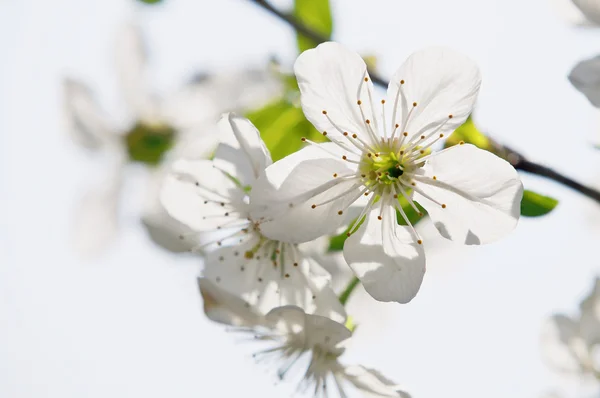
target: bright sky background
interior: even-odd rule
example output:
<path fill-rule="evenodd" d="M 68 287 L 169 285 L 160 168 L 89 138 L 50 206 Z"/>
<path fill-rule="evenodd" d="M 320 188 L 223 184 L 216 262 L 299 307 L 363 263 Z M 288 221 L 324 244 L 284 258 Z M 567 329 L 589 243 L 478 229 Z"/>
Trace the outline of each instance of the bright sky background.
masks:
<path fill-rule="evenodd" d="M 263 62 L 274 54 L 288 67 L 294 59 L 293 31 L 246 0 L 166 0 L 164 7 L 145 7 L 126 0 L 0 0 L 0 336 L 0 397 L 107 398 L 286 396 L 291 385 L 274 386 L 267 368 L 255 365 L 249 355 L 254 349 L 204 318 L 195 280 L 200 268 L 195 260 L 177 258 L 151 245 L 136 218 L 136 194 L 143 191 L 135 183 L 129 185 L 121 238 L 101 259 L 83 263 L 72 251 L 70 230 L 72 210 L 80 196 L 102 177 L 102 166 L 70 142 L 60 126 L 60 78 L 75 75 L 94 87 L 106 110 L 120 116 L 112 47 L 118 27 L 137 18 L 150 38 L 155 88 L 167 91 L 175 88 L 196 70 L 233 69 Z M 525 187 L 559 198 L 560 205 L 549 217 L 522 220 L 515 233 L 491 246 L 444 249 L 428 257 L 428 271 L 420 293 L 409 305 L 381 304 L 356 295 L 353 314 L 360 326 L 343 362 L 372 366 L 403 385 L 416 398 L 533 398 L 555 388 L 574 392 L 544 366 L 540 354 L 539 337 L 541 322 L 554 311 L 574 311 L 582 295 L 587 293 L 599 268 L 600 206 L 554 183 L 523 175 Z M 480 64 L 484 80 L 475 119 L 487 132 L 535 159 L 599 188 L 600 154 L 589 145 L 600 140 L 598 112 L 568 83 L 566 76 L 576 61 L 600 53 L 600 29 L 575 27 L 548 0 L 369 0 L 333 0 L 336 39 L 364 54 L 376 54 L 382 75 L 389 76 L 412 51 L 428 45 L 448 45 L 467 53 Z"/>

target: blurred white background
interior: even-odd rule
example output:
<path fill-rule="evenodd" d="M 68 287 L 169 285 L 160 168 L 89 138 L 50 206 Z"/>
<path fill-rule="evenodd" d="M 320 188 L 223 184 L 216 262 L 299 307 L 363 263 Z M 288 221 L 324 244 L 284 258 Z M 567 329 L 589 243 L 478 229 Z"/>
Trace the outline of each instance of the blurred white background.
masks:
<path fill-rule="evenodd" d="M 273 54 L 288 68 L 296 57 L 292 30 L 246 0 L 165 0 L 163 5 L 151 7 L 124 0 L 0 0 L 0 359 L 0 397 L 230 397 L 249 396 L 282 397 L 295 386 L 275 386 L 267 368 L 253 364 L 251 345 L 236 344 L 236 337 L 205 319 L 195 281 L 200 262 L 194 258 L 179 259 L 150 244 L 137 216 L 143 187 L 130 184 L 126 189 L 120 238 L 107 253 L 93 261 L 84 262 L 73 253 L 70 232 L 73 208 L 88 187 L 102 177 L 102 165 L 71 143 L 61 126 L 61 78 L 73 75 L 91 84 L 109 114 L 121 114 L 113 56 L 116 31 L 126 22 L 138 21 L 149 39 L 154 87 L 169 92 L 197 70 L 214 71 L 264 63 Z M 556 388 L 574 397 L 582 387 L 556 377 L 541 360 L 539 337 L 541 322 L 554 311 L 574 311 L 579 300 L 590 288 L 599 269 L 600 205 L 551 182 L 524 175 L 525 187 L 560 199 L 559 207 L 547 217 L 523 220 L 514 234 L 494 245 L 432 252 L 428 260 L 428 273 L 419 295 L 409 305 L 383 304 L 356 297 L 350 311 L 360 326 L 343 362 L 373 366 L 403 385 L 416 398 L 452 397 L 471 398 L 533 398 Z M 600 29 L 576 27 L 565 17 L 567 10 L 545 0 L 370 0 L 332 0 L 336 39 L 364 54 L 377 54 L 381 74 L 389 77 L 411 51 L 432 44 L 448 45 L 467 53 L 481 65 L 484 79 L 475 121 L 494 137 L 580 181 L 599 187 L 600 153 L 590 145 L 600 141 L 598 112 L 565 79 L 578 60 L 600 53 Z M 380 316 L 361 318 L 369 311 Z M 144 173 L 132 167 L 128 173 Z"/>

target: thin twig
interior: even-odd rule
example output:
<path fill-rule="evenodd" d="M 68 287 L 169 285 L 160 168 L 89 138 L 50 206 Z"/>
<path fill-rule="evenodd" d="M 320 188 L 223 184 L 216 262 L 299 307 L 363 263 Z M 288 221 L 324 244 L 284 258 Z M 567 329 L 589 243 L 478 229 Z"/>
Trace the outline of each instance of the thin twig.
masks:
<path fill-rule="evenodd" d="M 600 203 L 600 191 L 584 185 L 570 178 L 547 167 L 530 161 L 518 152 L 494 141 L 495 149 L 493 152 L 506 159 L 518 170 L 544 177 L 568 187 Z M 265 0 L 249 0 L 271 13 L 295 29 L 295 31 L 309 38 L 318 44 L 328 41 L 328 38 L 319 34 L 305 25 L 292 15 L 283 12 L 277 9 Z M 384 79 L 371 70 L 369 70 L 369 75 L 374 83 L 385 88 L 388 86 L 388 80 Z"/>

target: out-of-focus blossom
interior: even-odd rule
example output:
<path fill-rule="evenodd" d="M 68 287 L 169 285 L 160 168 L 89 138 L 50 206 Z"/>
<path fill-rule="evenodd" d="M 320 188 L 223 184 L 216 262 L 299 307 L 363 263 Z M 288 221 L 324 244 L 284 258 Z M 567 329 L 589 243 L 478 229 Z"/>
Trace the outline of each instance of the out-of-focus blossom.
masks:
<path fill-rule="evenodd" d="M 580 377 L 585 380 L 600 380 L 600 278 L 596 278 L 593 289 L 587 297 L 581 302 L 579 315 L 573 317 L 561 314 L 554 315 L 545 324 L 542 333 L 542 348 L 545 360 L 557 371 Z"/>
<path fill-rule="evenodd" d="M 203 275 L 230 293 L 241 297 L 263 314 L 275 307 L 283 305 L 296 305 L 309 312 L 328 316 L 340 321 L 346 316 L 343 307 L 330 287 L 330 275 L 296 245 L 266 238 L 260 233 L 260 225 L 250 217 L 250 207 L 254 205 L 250 196 L 256 180 L 272 162 L 270 155 L 255 127 L 246 119 L 226 113 L 219 123 L 223 143 L 218 146 L 213 160 L 178 160 L 173 165 L 173 171 L 166 179 L 161 192 L 161 201 L 171 216 L 198 234 L 181 235 L 183 241 L 199 242 L 197 248 L 206 252 Z"/>
<path fill-rule="evenodd" d="M 595 108 L 600 108 L 600 56 L 595 56 L 595 57 L 584 60 L 578 63 L 572 70 L 569 75 L 569 80 L 576 89 L 586 96 L 586 97 Z"/>
<path fill-rule="evenodd" d="M 600 24 L 600 0 L 572 0 L 573 4 L 580 10 L 588 21 L 593 23 L 597 25 Z"/>
<path fill-rule="evenodd" d="M 120 85 L 129 115 L 126 122 L 120 123 L 103 113 L 91 90 L 85 83 L 69 78 L 64 80 L 64 102 L 68 132 L 77 144 L 101 154 L 105 157 L 109 171 L 102 185 L 86 194 L 77 210 L 74 232 L 77 250 L 85 255 L 92 255 L 102 251 L 116 235 L 118 222 L 119 197 L 124 178 L 124 168 L 128 163 L 136 162 L 149 166 L 149 188 L 142 219 L 152 239 L 164 248 L 174 251 L 183 251 L 190 248 L 175 238 L 187 229 L 168 216 L 158 201 L 158 186 L 171 159 L 191 156 L 208 157 L 215 149 L 219 138 L 213 127 L 220 115 L 226 111 L 254 109 L 263 106 L 267 101 L 283 94 L 283 87 L 277 75 L 267 68 L 263 70 L 241 70 L 223 74 L 205 75 L 192 81 L 174 94 L 158 97 L 151 92 L 145 75 L 148 58 L 141 34 L 137 27 L 128 26 L 120 34 L 117 42 L 116 51 Z"/>
<path fill-rule="evenodd" d="M 550 0 L 551 7 L 553 8 L 556 15 L 561 20 L 573 26 L 585 28 L 590 27 L 594 27 L 600 24 L 600 1 L 596 0 Z"/>
<path fill-rule="evenodd" d="M 363 210 L 351 227 L 344 245 L 344 257 L 365 288 L 376 300 L 406 303 L 413 299 L 420 288 L 425 270 L 423 242 L 409 220 L 399 201 L 403 196 L 419 214 L 415 201 L 426 208 L 440 234 L 448 239 L 466 244 L 485 244 L 501 238 L 514 229 L 518 221 L 523 187 L 515 169 L 505 160 L 472 145 L 459 145 L 431 154 L 429 149 L 444 137 L 449 135 L 468 118 L 475 103 L 481 82 L 479 69 L 470 59 L 449 49 L 432 48 L 413 53 L 395 73 L 389 85 L 387 99 L 376 100 L 366 65 L 359 55 L 336 43 L 329 42 L 300 54 L 294 67 L 300 89 L 302 107 L 307 119 L 332 142 L 311 145 L 269 166 L 256 191 L 266 205 L 252 214 L 255 219 L 276 217 L 276 221 L 264 223 L 260 228 L 265 236 L 291 242 L 307 241 L 332 232 L 346 222 L 350 205 L 361 204 Z M 397 224 L 397 212 L 402 216 L 407 226 Z"/>
<path fill-rule="evenodd" d="M 299 390 L 307 392 L 316 397 L 326 397 L 336 392 L 341 397 L 347 397 L 347 387 L 352 386 L 360 391 L 364 397 L 400 397 L 407 398 L 411 396 L 400 389 L 398 385 L 383 376 L 378 371 L 361 366 L 345 366 L 339 360 L 345 350 L 344 343 L 352 336 L 352 332 L 342 324 L 323 316 L 307 314 L 299 307 L 291 306 L 276 307 L 265 315 L 258 312 L 247 302 L 222 290 L 214 283 L 204 278 L 199 278 L 199 285 L 204 301 L 204 309 L 207 316 L 213 321 L 237 327 L 239 331 L 253 335 L 256 341 L 267 345 L 265 349 L 255 354 L 256 359 L 275 358 L 282 364 L 277 373 L 280 379 L 284 379 L 291 369 L 302 367 L 306 369 L 299 384 Z M 306 368 L 299 363 L 307 364 Z"/>

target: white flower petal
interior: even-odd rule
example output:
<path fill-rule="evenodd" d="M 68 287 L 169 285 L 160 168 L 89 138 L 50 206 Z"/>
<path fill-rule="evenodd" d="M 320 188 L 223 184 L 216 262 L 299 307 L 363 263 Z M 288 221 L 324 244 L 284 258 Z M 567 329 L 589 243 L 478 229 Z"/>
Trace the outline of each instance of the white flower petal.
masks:
<path fill-rule="evenodd" d="M 413 53 L 395 73 L 390 82 L 388 89 L 388 103 L 394 109 L 391 113 L 392 124 L 399 124 L 402 130 L 409 133 L 409 137 L 420 135 L 437 134 L 450 134 L 467 119 L 473 108 L 478 94 L 481 82 L 481 76 L 478 67 L 472 60 L 461 54 L 450 49 L 438 47 L 432 47 Z"/>
<path fill-rule="evenodd" d="M 259 250 L 250 258 L 246 255 L 260 242 L 257 236 L 238 246 L 220 248 L 207 254 L 205 262 L 204 276 L 213 281 L 221 288 L 242 298 L 259 312 L 265 314 L 275 307 L 285 305 L 293 305 L 301 308 L 308 312 L 330 317 L 341 322 L 345 321 L 345 312 L 337 297 L 329 286 L 329 279 L 311 270 L 311 265 L 307 260 L 297 256 L 292 258 L 291 248 L 288 244 L 281 249 L 284 257 L 282 262 L 280 258 L 276 264 L 273 262 L 274 246 L 268 251 Z"/>
<path fill-rule="evenodd" d="M 519 219 L 523 187 L 517 172 L 509 163 L 493 154 L 469 144 L 455 146 L 434 154 L 424 166 L 424 177 L 417 179 L 415 190 L 414 199 L 425 207 L 439 232 L 446 238 L 469 245 L 489 243 L 503 237 L 515 228 Z"/>
<path fill-rule="evenodd" d="M 308 349 L 312 349 L 316 346 L 321 346 L 326 351 L 334 352 L 338 350 L 337 346 L 344 341 L 351 337 L 352 333 L 342 324 L 323 316 L 309 314 L 305 313 L 302 309 L 294 306 L 283 306 L 271 310 L 266 316 L 267 321 L 271 323 L 274 327 L 287 334 L 293 335 L 295 339 Z"/>
<path fill-rule="evenodd" d="M 573 2 L 585 16 L 588 20 L 596 24 L 600 24 L 600 2 L 597 0 L 573 0 Z"/>
<path fill-rule="evenodd" d="M 117 69 L 119 73 L 119 81 L 122 88 L 122 94 L 130 110 L 138 120 L 142 120 L 148 123 L 156 122 L 158 116 L 158 105 L 148 91 L 146 80 L 146 73 L 147 56 L 146 45 L 143 39 L 140 27 L 132 24 L 123 27 L 119 33 L 116 45 L 116 53 Z"/>
<path fill-rule="evenodd" d="M 111 166 L 111 172 L 101 186 L 85 194 L 78 206 L 75 213 L 74 226 L 73 230 L 75 247 L 79 254 L 85 257 L 93 257 L 98 255 L 112 242 L 118 231 L 118 214 L 119 198 L 123 181 L 124 158 L 120 157 Z"/>
<path fill-rule="evenodd" d="M 252 202 L 267 202 L 275 192 L 272 190 L 278 190 L 298 165 L 307 160 L 328 158 L 338 160 L 340 164 L 340 170 L 344 173 L 349 173 L 352 171 L 347 163 L 342 161 L 342 156 L 346 154 L 334 143 L 322 143 L 315 145 L 308 145 L 298 151 L 287 156 L 268 167 L 265 171 L 265 175 L 261 176 L 254 187 L 258 188 L 252 194 Z"/>
<path fill-rule="evenodd" d="M 65 122 L 67 130 L 73 140 L 78 144 L 90 149 L 97 149 L 107 144 L 114 144 L 119 138 L 115 130 L 100 108 L 89 87 L 83 83 L 72 79 L 65 79 L 63 82 L 63 96 L 65 115 Z"/>
<path fill-rule="evenodd" d="M 365 119 L 375 120 L 367 91 L 373 92 L 372 83 L 368 76 L 366 64 L 358 54 L 335 42 L 326 42 L 313 49 L 303 52 L 297 59 L 294 66 L 294 70 L 301 93 L 301 102 L 303 110 L 308 120 L 321 132 L 325 132 L 332 137 L 345 141 L 342 132 L 354 133 L 371 142 Z M 357 104 L 360 99 L 363 105 Z"/>
<path fill-rule="evenodd" d="M 181 239 L 181 237 L 189 235 L 192 231 L 190 228 L 170 216 L 163 206 L 160 200 L 160 192 L 164 181 L 168 174 L 170 168 L 166 166 L 160 166 L 152 171 L 148 179 L 148 185 L 145 191 L 145 201 L 142 216 L 142 223 L 146 229 L 150 237 L 156 244 L 169 251 L 176 253 L 190 251 L 194 246 L 194 242 L 188 239 Z"/>
<path fill-rule="evenodd" d="M 229 137 L 234 137 L 225 148 L 218 148 L 215 157 L 215 163 L 218 167 L 241 180 L 242 184 L 252 186 L 254 182 L 272 162 L 270 154 L 260 136 L 259 132 L 249 120 L 230 113 L 224 115 L 219 122 L 219 126 L 222 136 Z M 236 151 L 231 151 L 232 147 Z"/>
<path fill-rule="evenodd" d="M 262 208 L 267 211 L 254 211 L 253 215 L 260 215 L 259 220 L 263 221 L 260 226 L 261 233 L 269 238 L 282 241 L 299 243 L 312 240 L 326 234 L 332 233 L 347 220 L 344 210 L 357 199 L 360 194 L 360 189 L 355 180 L 345 180 L 340 177 L 351 172 L 342 161 L 331 159 L 313 159 L 303 161 L 296 166 L 279 187 L 266 184 L 270 172 L 280 167 L 279 161 L 268 168 L 266 176 L 254 186 L 251 195 L 251 204 L 254 210 Z M 299 157 L 298 153 L 290 156 Z"/>
<path fill-rule="evenodd" d="M 567 373 L 580 373 L 582 358 L 586 358 L 587 354 L 584 342 L 579 333 L 579 324 L 575 321 L 568 317 L 563 315 L 555 315 L 543 324 L 541 337 L 542 351 L 544 359 L 554 368 L 559 371 Z"/>
<path fill-rule="evenodd" d="M 600 55 L 592 58 L 581 61 L 573 68 L 569 75 L 569 80 L 575 88 L 585 95 L 592 105 L 596 107 L 600 107 Z"/>
<path fill-rule="evenodd" d="M 410 394 L 400 390 L 397 384 L 386 378 L 379 372 L 375 370 L 356 365 L 357 366 L 345 366 L 343 375 L 345 379 L 352 383 L 355 387 L 363 392 L 365 397 L 394 397 L 411 398 Z"/>
<path fill-rule="evenodd" d="M 593 289 L 587 297 L 580 304 L 581 315 L 580 324 L 580 333 L 590 347 L 594 345 L 600 344 L 600 278 L 596 278 Z"/>
<path fill-rule="evenodd" d="M 173 171 L 165 180 L 160 196 L 161 202 L 171 216 L 196 231 L 211 231 L 235 219 L 246 219 L 246 206 L 243 201 L 244 194 L 236 184 L 220 170 L 216 169 L 211 161 L 205 160 L 188 161 L 180 160 L 173 164 Z"/>
<path fill-rule="evenodd" d="M 385 206 L 382 213 L 377 209 L 371 210 L 361 227 L 347 239 L 344 245 L 344 257 L 356 275 L 361 281 L 366 291 L 375 299 L 381 301 L 393 301 L 401 303 L 406 303 L 412 300 L 419 290 L 425 273 L 425 256 L 423 246 L 417 243 L 409 228 L 397 224 L 395 208 L 389 206 Z M 382 220 L 378 219 L 381 213 Z"/>
<path fill-rule="evenodd" d="M 253 327 L 264 324 L 264 319 L 261 315 L 257 313 L 242 299 L 225 291 L 206 278 L 198 278 L 198 284 L 203 300 L 204 310 L 207 317 L 216 322 L 234 326 Z"/>

